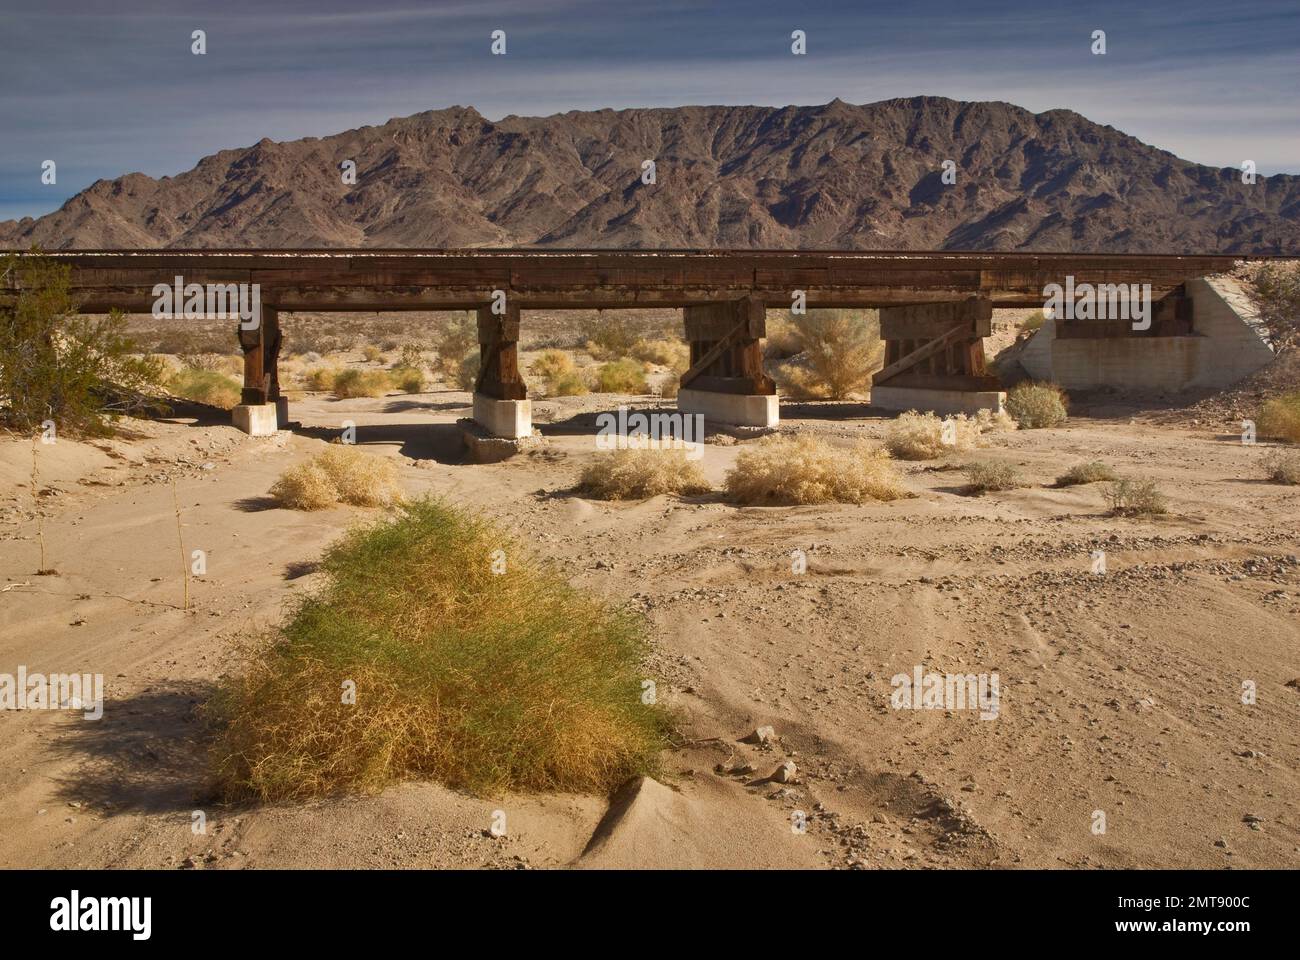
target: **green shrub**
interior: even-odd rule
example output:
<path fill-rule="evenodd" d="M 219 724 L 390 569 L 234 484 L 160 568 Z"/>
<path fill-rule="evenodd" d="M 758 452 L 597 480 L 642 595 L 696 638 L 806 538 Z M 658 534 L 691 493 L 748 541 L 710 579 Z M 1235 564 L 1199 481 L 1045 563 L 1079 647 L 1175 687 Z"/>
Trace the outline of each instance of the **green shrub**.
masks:
<path fill-rule="evenodd" d="M 1020 428 L 1031 429 L 1057 426 L 1067 419 L 1067 398 L 1061 389 L 1054 384 L 1043 382 L 1024 382 L 1013 387 L 1007 394 L 1006 410 Z"/>
<path fill-rule="evenodd" d="M 648 394 L 650 389 L 646 377 L 644 365 L 639 361 L 629 358 L 603 363 L 596 372 L 596 391 L 603 393 L 636 394 Z"/>
<path fill-rule="evenodd" d="M 434 338 L 433 344 L 437 355 L 434 367 L 447 383 L 460 385 L 462 389 L 472 389 L 472 377 L 469 387 L 464 386 L 465 379 L 462 370 L 466 358 L 472 354 L 477 359 L 479 355 L 477 320 L 474 315 L 461 314 L 453 318 Z"/>
<path fill-rule="evenodd" d="M 36 431 L 46 419 L 54 422 L 62 433 L 104 433 L 110 420 L 124 413 L 138 412 L 160 406 L 152 396 L 164 386 L 165 370 L 160 359 L 136 355 L 139 349 L 126 332 L 127 318 L 119 311 L 95 318 L 77 314 L 78 305 L 70 291 L 70 267 L 34 253 L 21 259 L 13 255 L 0 259 L 0 287 L 17 286 L 17 293 L 9 303 L 0 305 L 0 426 L 24 432 Z"/>
<path fill-rule="evenodd" d="M 242 390 L 240 383 L 218 372 L 185 367 L 171 375 L 167 381 L 167 387 L 176 396 L 223 409 L 230 409 L 240 403 Z"/>
<path fill-rule="evenodd" d="M 399 366 L 392 369 L 389 374 L 391 381 L 396 388 L 407 394 L 416 394 L 421 392 L 425 385 L 425 375 L 422 370 L 414 367 L 403 367 Z"/>
<path fill-rule="evenodd" d="M 588 320 L 582 324 L 582 332 L 587 351 L 592 357 L 602 360 L 617 360 L 629 356 L 637 337 L 630 324 L 618 318 L 598 314 L 595 318 Z"/>
<path fill-rule="evenodd" d="M 402 506 L 397 517 L 349 533 L 326 552 L 319 569 L 324 581 L 316 593 L 298 602 L 273 640 L 254 651 L 246 670 L 223 686 L 206 711 L 219 732 L 212 758 L 221 795 L 230 800 L 299 800 L 348 792 L 373 792 L 399 780 L 430 779 L 484 795 L 527 790 L 609 793 L 632 776 L 654 773 L 670 727 L 664 711 L 641 700 L 647 644 L 644 620 L 576 590 L 554 569 L 536 560 L 497 526 L 439 501 L 422 500 Z"/>
<path fill-rule="evenodd" d="M 1300 442 L 1300 392 L 1293 392 L 1265 401 L 1261 406 L 1256 416 L 1256 430 L 1259 437 L 1296 442 Z"/>
<path fill-rule="evenodd" d="M 332 389 L 333 394 L 339 399 L 365 397 L 381 397 L 392 387 L 388 372 L 380 370 L 367 370 L 349 369 L 341 372 L 335 377 Z"/>

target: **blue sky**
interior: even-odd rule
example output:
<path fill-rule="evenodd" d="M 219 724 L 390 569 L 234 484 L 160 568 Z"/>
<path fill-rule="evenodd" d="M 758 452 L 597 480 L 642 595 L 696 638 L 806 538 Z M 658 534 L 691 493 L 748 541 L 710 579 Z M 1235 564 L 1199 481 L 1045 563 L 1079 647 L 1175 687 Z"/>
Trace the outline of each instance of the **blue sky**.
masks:
<path fill-rule="evenodd" d="M 1262 174 L 1300 173 L 1300 0 L 1280 2 L 1087 2 L 943 0 L 843 3 L 536 0 L 319 0 L 315 2 L 142 0 L 0 0 L 0 219 L 48 213 L 95 180 L 137 171 L 156 176 L 181 173 L 209 153 L 257 142 L 319 136 L 443 106 L 472 105 L 491 119 L 584 109 L 693 104 L 819 104 L 837 97 L 853 103 L 924 94 L 967 100 L 1005 100 L 1035 111 L 1065 107 L 1201 164 L 1235 167 L 1252 158 Z M 489 55 L 490 33 L 506 30 L 507 56 Z M 790 32 L 806 31 L 808 54 L 791 56 Z M 1106 30 L 1107 55 L 1090 55 L 1090 34 Z M 191 55 L 191 32 L 206 31 L 208 54 Z M 41 163 L 56 160 L 57 184 L 41 184 Z"/>

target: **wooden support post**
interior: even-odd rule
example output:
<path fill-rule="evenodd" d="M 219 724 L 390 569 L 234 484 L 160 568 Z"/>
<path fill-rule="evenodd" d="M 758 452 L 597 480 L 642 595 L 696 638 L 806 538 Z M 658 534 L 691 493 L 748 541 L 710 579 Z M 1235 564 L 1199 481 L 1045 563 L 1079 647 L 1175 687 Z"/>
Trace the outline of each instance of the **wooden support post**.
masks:
<path fill-rule="evenodd" d="M 261 313 L 255 318 L 257 322 L 249 329 L 245 329 L 243 324 L 239 324 L 238 335 L 244 358 L 244 380 L 241 395 L 241 405 L 259 406 L 268 403 L 267 362 L 266 314 L 273 311 L 267 307 L 261 307 Z"/>
<path fill-rule="evenodd" d="M 680 384 L 683 389 L 719 393 L 765 396 L 776 396 L 775 382 L 763 371 L 761 339 L 766 336 L 764 303 L 751 296 L 739 300 L 684 307 L 685 336 L 690 346 L 691 367 L 681 376 Z"/>
<path fill-rule="evenodd" d="M 264 330 L 263 342 L 264 352 L 263 370 L 267 388 L 268 402 L 275 402 L 282 398 L 278 367 L 283 338 L 279 320 L 279 310 L 274 307 L 262 307 L 262 323 Z"/>
<path fill-rule="evenodd" d="M 527 398 L 527 388 L 518 368 L 517 347 L 520 331 L 520 316 L 518 307 L 507 300 L 505 315 L 494 314 L 490 306 L 480 306 L 477 313 L 481 361 L 481 368 L 473 392 L 499 400 L 522 400 Z"/>

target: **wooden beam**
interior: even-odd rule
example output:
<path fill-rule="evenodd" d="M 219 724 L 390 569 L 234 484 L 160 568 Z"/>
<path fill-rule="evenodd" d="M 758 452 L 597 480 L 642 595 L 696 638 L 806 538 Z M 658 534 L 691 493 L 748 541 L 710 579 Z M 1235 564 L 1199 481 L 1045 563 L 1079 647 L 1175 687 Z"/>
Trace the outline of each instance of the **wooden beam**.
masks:
<path fill-rule="evenodd" d="M 883 384 L 892 377 L 912 367 L 942 350 L 968 336 L 969 333 L 964 324 L 952 328 L 937 338 L 929 341 L 905 354 L 876 373 L 873 377 L 873 384 Z"/>

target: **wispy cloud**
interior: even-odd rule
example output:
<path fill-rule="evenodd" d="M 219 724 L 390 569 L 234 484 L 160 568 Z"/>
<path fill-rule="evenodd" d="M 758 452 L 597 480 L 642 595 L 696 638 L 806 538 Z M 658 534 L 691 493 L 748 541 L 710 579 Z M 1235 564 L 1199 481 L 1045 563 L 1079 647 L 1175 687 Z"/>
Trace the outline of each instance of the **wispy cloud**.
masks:
<path fill-rule="evenodd" d="M 709 103 L 773 105 L 820 103 L 838 97 L 855 103 L 922 94 L 1009 101 L 1035 111 L 1066 107 L 1188 159 L 1221 167 L 1254 159 L 1262 173 L 1300 173 L 1299 15 L 1293 2 L 1104 2 L 1079 5 L 999 0 L 977 5 L 951 0 L 912 5 L 757 2 L 700 4 L 671 0 L 651 4 L 493 0 L 433 3 L 231 0 L 222 4 L 125 0 L 110 4 L 84 1 L 6 11 L 0 20 L 0 218 L 48 212 L 96 179 L 134 171 L 163 176 L 186 170 L 206 154 L 258 141 L 327 135 L 352 127 L 455 104 L 473 105 L 490 118 L 581 109 Z M 489 56 L 489 33 L 507 30 L 509 55 Z M 790 30 L 808 32 L 808 56 L 789 55 Z M 58 184 L 40 185 L 40 163 L 47 158 L 59 162 Z M 1093 29 L 1107 32 L 1107 56 L 1095 58 L 1088 50 Z M 207 30 L 208 55 L 190 54 L 190 32 Z"/>

